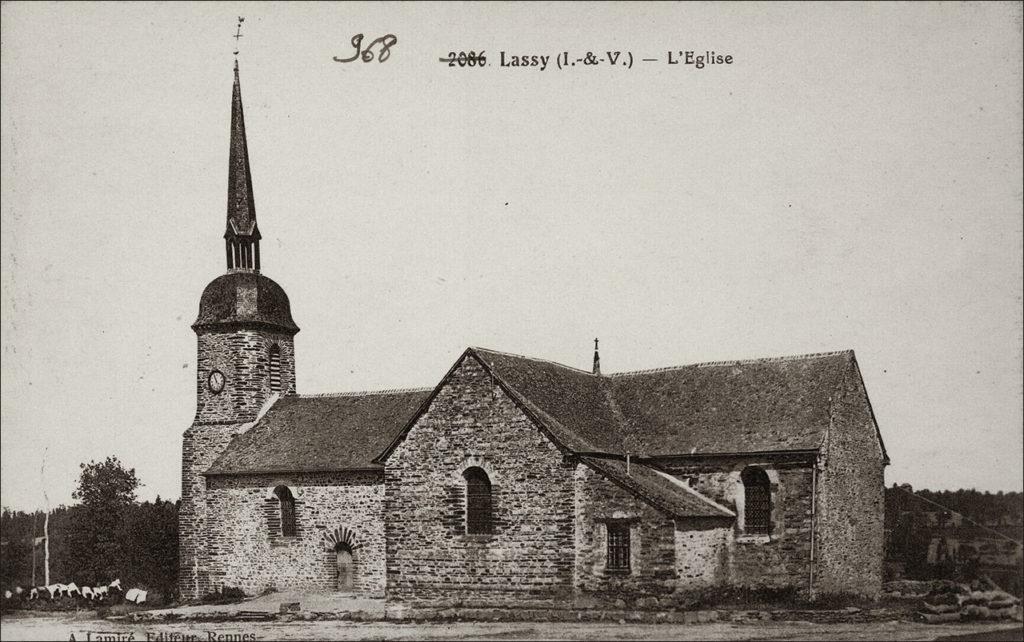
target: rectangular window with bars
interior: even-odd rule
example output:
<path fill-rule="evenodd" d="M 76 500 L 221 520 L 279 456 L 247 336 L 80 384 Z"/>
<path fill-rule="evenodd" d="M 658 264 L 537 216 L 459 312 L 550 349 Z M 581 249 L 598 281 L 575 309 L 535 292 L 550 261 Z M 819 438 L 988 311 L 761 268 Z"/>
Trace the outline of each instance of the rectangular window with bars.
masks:
<path fill-rule="evenodd" d="M 630 524 L 623 522 L 608 522 L 607 527 L 607 569 L 613 571 L 630 571 Z"/>

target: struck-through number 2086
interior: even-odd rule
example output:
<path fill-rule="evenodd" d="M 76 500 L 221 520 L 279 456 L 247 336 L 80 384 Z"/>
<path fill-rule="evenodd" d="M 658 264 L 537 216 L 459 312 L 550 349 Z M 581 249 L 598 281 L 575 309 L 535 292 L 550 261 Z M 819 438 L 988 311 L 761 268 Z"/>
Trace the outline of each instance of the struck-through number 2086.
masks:
<path fill-rule="evenodd" d="M 485 51 L 478 52 L 472 51 L 466 52 L 462 51 L 457 53 L 452 51 L 446 56 L 439 59 L 440 62 L 447 62 L 449 67 L 482 67 L 486 65 L 486 58 Z"/>

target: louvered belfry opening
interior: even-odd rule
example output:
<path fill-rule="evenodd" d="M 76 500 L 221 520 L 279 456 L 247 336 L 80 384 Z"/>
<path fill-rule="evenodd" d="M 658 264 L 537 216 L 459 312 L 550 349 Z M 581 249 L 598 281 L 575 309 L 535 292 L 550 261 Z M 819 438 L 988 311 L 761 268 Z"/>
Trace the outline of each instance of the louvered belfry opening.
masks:
<path fill-rule="evenodd" d="M 225 239 L 227 266 L 229 270 L 235 269 L 260 270 L 260 260 L 259 239 L 244 239 L 240 237 Z"/>
<path fill-rule="evenodd" d="M 630 528 L 628 523 L 622 522 L 608 522 L 607 527 L 607 570 L 628 571 L 630 567 Z"/>
<path fill-rule="evenodd" d="M 296 536 L 296 525 L 295 502 L 294 497 L 287 486 L 279 486 L 273 491 L 280 504 L 280 510 L 281 532 L 282 536 Z"/>
<path fill-rule="evenodd" d="M 478 467 L 471 467 L 463 473 L 466 484 L 466 534 L 488 534 L 493 533 L 492 502 L 491 483 L 485 471 Z"/>
<path fill-rule="evenodd" d="M 771 493 L 770 482 L 767 474 L 763 469 L 756 467 L 748 467 L 742 472 L 741 477 L 744 488 L 744 531 L 749 534 L 770 534 L 771 520 Z"/>
<path fill-rule="evenodd" d="M 279 346 L 276 344 L 270 347 L 268 366 L 270 390 L 274 391 L 281 391 L 281 351 Z"/>

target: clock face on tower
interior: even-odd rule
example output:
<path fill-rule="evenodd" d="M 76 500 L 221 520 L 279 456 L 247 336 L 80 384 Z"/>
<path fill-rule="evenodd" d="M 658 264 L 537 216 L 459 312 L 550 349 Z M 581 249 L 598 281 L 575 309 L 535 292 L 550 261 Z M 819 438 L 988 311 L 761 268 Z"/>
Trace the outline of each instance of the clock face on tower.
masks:
<path fill-rule="evenodd" d="M 210 391 L 214 394 L 219 394 L 224 389 L 225 381 L 225 375 L 218 370 L 212 370 L 209 375 L 207 384 Z"/>

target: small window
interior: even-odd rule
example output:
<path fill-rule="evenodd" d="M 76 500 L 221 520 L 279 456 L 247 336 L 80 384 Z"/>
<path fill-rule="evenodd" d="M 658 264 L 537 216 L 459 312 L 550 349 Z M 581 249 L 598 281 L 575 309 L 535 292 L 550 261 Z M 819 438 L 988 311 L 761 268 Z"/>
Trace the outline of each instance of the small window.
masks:
<path fill-rule="evenodd" d="M 630 524 L 623 522 L 608 522 L 607 527 L 607 569 L 614 571 L 630 571 Z"/>
<path fill-rule="evenodd" d="M 756 467 L 748 467 L 742 472 L 741 477 L 744 489 L 744 532 L 748 534 L 758 534 L 765 535 L 770 534 L 771 526 L 771 490 L 768 475 L 763 469 Z"/>
<path fill-rule="evenodd" d="M 289 488 L 285 486 L 279 486 L 273 491 L 278 500 L 280 505 L 281 536 L 296 536 L 295 500 Z"/>
<path fill-rule="evenodd" d="M 269 355 L 269 382 L 271 391 L 281 391 L 281 371 L 280 373 L 281 352 L 280 348 L 276 343 L 270 348 Z"/>
<path fill-rule="evenodd" d="M 490 481 L 485 471 L 478 467 L 473 467 L 466 470 L 463 474 L 466 484 L 466 534 L 489 534 L 493 532 L 491 485 Z"/>

